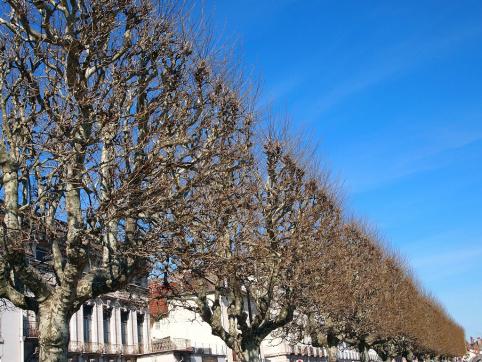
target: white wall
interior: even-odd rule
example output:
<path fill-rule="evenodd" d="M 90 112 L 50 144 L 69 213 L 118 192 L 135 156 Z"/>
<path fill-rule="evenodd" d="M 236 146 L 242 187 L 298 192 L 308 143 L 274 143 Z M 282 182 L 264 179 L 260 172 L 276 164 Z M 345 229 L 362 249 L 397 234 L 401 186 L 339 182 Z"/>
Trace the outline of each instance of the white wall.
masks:
<path fill-rule="evenodd" d="M 0 311 L 0 335 L 4 342 L 0 344 L 0 362 L 23 362 L 24 358 L 23 353 L 24 353 L 23 334 L 23 311 L 14 307 L 9 302 L 7 309 Z"/>
<path fill-rule="evenodd" d="M 0 362 L 24 362 L 25 344 L 23 334 L 23 320 L 26 312 L 13 306 L 8 301 L 8 308 L 0 310 Z M 127 345 L 137 345 L 138 340 L 137 329 L 137 312 L 144 312 L 144 322 L 143 327 L 144 335 L 144 339 L 143 343 L 145 352 L 149 349 L 150 339 L 149 316 L 147 308 L 143 308 L 140 310 L 132 309 L 129 310 L 130 315 L 128 329 Z M 89 303 L 93 306 L 91 342 L 96 343 L 103 344 L 103 308 L 106 301 L 99 298 Z M 83 307 L 72 316 L 70 323 L 70 336 L 71 343 L 82 346 L 83 340 Z M 118 302 L 109 303 L 113 307 L 113 311 L 110 323 L 111 333 L 111 344 L 120 344 L 120 311 L 121 307 Z"/>
<path fill-rule="evenodd" d="M 228 361 L 232 361 L 232 352 L 219 337 L 212 335 L 210 326 L 206 323 L 202 321 L 201 317 L 197 315 L 193 312 L 179 306 L 174 306 L 169 304 L 169 316 L 154 324 L 151 335 L 155 338 L 161 338 L 166 337 L 190 339 L 193 346 L 200 347 L 204 345 L 218 346 L 227 350 Z M 268 362 L 281 362 L 295 360 L 300 360 L 314 362 L 318 362 L 326 359 L 327 355 L 327 350 L 323 348 L 309 347 L 309 338 L 296 345 L 301 348 L 296 350 L 295 355 L 291 354 L 291 347 L 287 341 L 280 338 L 268 336 L 262 343 L 260 348 L 261 356 Z M 346 360 L 359 361 L 359 354 L 355 349 L 349 348 L 344 344 L 339 346 L 338 358 Z M 222 303 L 223 317 L 223 324 L 226 330 L 228 329 L 228 322 L 226 310 L 224 303 Z M 371 350 L 369 352 L 371 360 L 376 360 L 378 357 L 375 351 Z M 303 355 L 302 351 L 306 350 L 306 346 L 310 350 L 311 356 Z"/>
<path fill-rule="evenodd" d="M 203 322 L 201 318 L 193 312 L 184 308 L 170 304 L 169 307 L 169 313 L 167 317 L 161 319 L 153 324 L 151 331 L 151 337 L 154 338 L 161 339 L 166 337 L 188 339 L 190 340 L 193 347 L 204 348 L 211 348 L 214 354 L 219 353 L 224 353 L 227 349 L 225 343 L 218 337 L 213 335 L 210 327 L 207 323 Z"/>

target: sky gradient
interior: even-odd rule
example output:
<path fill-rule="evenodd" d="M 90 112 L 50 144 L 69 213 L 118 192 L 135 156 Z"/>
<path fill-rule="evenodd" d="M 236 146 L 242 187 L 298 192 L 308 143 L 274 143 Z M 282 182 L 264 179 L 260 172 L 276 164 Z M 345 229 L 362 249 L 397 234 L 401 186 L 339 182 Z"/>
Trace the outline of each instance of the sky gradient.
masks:
<path fill-rule="evenodd" d="M 482 1 L 443 1 L 365 2 L 357 1 L 329 2 L 304 0 L 245 0 L 241 1 L 211 0 L 204 3 L 206 16 L 218 39 L 235 49 L 235 57 L 247 72 L 261 82 L 260 108 L 269 107 L 276 118 L 290 117 L 293 132 L 305 134 L 317 146 L 317 158 L 330 169 L 334 179 L 343 185 L 346 209 L 377 227 L 384 238 L 404 255 L 419 280 L 446 308 L 450 315 L 465 328 L 466 337 L 482 335 Z"/>

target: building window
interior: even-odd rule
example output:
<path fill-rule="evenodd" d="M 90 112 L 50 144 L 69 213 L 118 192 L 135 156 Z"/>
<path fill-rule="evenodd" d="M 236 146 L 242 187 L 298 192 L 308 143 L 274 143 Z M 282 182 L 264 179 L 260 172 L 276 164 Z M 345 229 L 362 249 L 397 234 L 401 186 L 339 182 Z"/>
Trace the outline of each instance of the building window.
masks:
<path fill-rule="evenodd" d="M 112 312 L 112 308 L 104 308 L 103 311 L 103 323 L 104 339 L 104 343 L 109 343 L 111 342 L 110 331 L 110 324 Z"/>
<path fill-rule="evenodd" d="M 35 256 L 36 260 L 43 262 L 47 261 L 48 251 L 38 246 L 36 246 L 35 251 Z"/>
<path fill-rule="evenodd" d="M 144 320 L 144 314 L 138 314 L 137 317 L 137 325 L 138 343 L 140 345 L 142 345 L 144 340 L 143 332 Z"/>
<path fill-rule="evenodd" d="M 123 345 L 126 345 L 127 343 L 127 333 L 128 327 L 127 329 L 127 324 L 129 317 L 129 311 L 121 311 L 121 340 Z"/>
<path fill-rule="evenodd" d="M 84 342 L 91 342 L 92 340 L 91 335 L 92 337 L 92 324 L 93 306 L 85 305 L 83 307 L 83 328 Z"/>

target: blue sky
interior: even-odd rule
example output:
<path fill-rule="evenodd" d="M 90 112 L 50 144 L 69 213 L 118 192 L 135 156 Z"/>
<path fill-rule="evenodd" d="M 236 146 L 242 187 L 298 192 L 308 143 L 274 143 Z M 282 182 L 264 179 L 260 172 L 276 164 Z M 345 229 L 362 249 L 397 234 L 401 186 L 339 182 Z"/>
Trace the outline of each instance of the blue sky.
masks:
<path fill-rule="evenodd" d="M 386 239 L 405 256 L 421 283 L 439 299 L 449 312 L 466 330 L 466 336 L 482 336 L 482 1 L 416 1 L 388 2 L 284 0 L 245 0 L 241 1 L 211 0 L 204 3 L 206 14 L 217 37 L 235 49 L 235 56 L 247 72 L 261 81 L 260 107 L 269 107 L 280 119 L 289 116 L 293 130 L 309 136 L 311 142 L 318 144 L 317 156 L 343 186 L 347 209 L 375 225 Z"/>

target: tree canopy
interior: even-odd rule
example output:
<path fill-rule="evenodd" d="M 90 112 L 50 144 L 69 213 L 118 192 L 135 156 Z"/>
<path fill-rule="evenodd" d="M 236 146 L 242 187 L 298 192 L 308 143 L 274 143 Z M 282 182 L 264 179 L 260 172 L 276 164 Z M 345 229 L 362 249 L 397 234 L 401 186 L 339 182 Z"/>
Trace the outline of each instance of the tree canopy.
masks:
<path fill-rule="evenodd" d="M 66 360 L 69 317 L 86 301 L 99 295 L 126 287 L 129 282 L 148 273 L 153 264 L 153 256 L 168 248 L 170 235 L 176 234 L 184 215 L 192 214 L 193 190 L 208 183 L 222 171 L 235 168 L 244 163 L 249 149 L 252 115 L 249 102 L 243 100 L 242 87 L 233 82 L 190 31 L 181 12 L 174 6 L 161 7 L 149 1 L 33 1 L 11 0 L 2 5 L 0 41 L 0 97 L 1 125 L 0 162 L 2 174 L 3 220 L 0 266 L 0 297 L 7 298 L 19 307 L 35 311 L 40 319 L 39 336 L 41 360 Z M 35 253 L 41 249 L 45 255 L 39 259 Z"/>
<path fill-rule="evenodd" d="M 367 348 L 373 348 L 386 359 L 401 355 L 407 357 L 454 356 L 463 354 L 463 330 L 419 287 L 401 261 L 382 248 L 375 235 L 356 222 L 347 219 L 332 186 L 306 162 L 281 138 L 271 135 L 256 143 L 263 150 L 258 154 L 253 146 L 253 123 L 258 117 L 243 78 L 209 47 L 208 36 L 196 33 L 177 4 L 137 0 L 7 0 L 0 8 L 0 140 L 2 240 L 0 248 L 0 295 L 18 307 L 34 311 L 39 319 L 40 361 L 67 361 L 70 317 L 88 300 L 108 292 L 119 290 L 155 269 L 162 271 L 163 281 L 179 280 L 183 290 L 176 295 L 180 300 L 187 292 L 196 299 L 190 305 L 244 361 L 257 361 L 260 342 L 270 334 L 281 333 L 286 338 L 310 336 L 312 344 L 332 347 L 343 341 L 357 347 L 365 360 Z M 222 304 L 227 305 L 228 327 L 221 321 Z"/>

